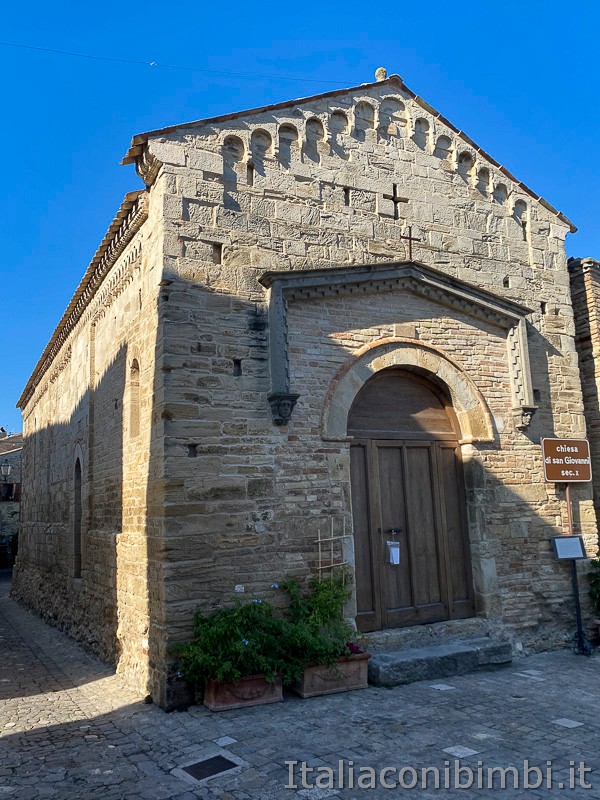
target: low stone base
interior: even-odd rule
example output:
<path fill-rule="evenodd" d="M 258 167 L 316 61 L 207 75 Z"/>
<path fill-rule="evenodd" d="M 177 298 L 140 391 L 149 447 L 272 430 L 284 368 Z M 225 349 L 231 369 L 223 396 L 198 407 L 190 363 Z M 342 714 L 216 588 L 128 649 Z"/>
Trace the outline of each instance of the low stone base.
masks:
<path fill-rule="evenodd" d="M 491 640 L 486 638 L 464 640 L 453 643 L 449 642 L 439 645 L 374 654 L 369 663 L 369 682 L 378 686 L 394 686 L 424 680 L 436 679 L 469 673 L 474 671 L 491 669 L 510 664 L 512 660 L 512 649 L 509 642 Z"/>

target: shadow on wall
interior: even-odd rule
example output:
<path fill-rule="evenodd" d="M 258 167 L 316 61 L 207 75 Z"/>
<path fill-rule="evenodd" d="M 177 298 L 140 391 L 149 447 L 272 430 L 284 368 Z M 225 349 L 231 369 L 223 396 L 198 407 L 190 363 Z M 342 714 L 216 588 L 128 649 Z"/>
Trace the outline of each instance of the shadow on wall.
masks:
<path fill-rule="evenodd" d="M 69 419 L 62 423 L 49 424 L 37 418 L 37 432 L 26 436 L 24 450 L 22 514 L 19 551 L 14 570 L 12 595 L 47 621 L 63 630 L 106 661 L 116 663 L 120 655 L 118 628 L 118 539 L 123 529 L 123 409 L 127 354 L 126 347 L 121 347 L 94 387 L 82 395 Z"/>

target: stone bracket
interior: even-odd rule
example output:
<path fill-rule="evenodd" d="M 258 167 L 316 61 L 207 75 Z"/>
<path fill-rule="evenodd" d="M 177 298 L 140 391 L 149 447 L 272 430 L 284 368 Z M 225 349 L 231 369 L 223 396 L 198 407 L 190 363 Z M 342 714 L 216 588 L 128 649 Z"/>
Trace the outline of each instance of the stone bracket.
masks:
<path fill-rule="evenodd" d="M 515 429 L 520 430 L 526 430 L 529 426 L 535 413 L 539 408 L 536 406 L 520 406 L 512 409 L 514 425 Z"/>
<path fill-rule="evenodd" d="M 275 424 L 283 425 L 288 422 L 299 395 L 292 392 L 290 385 L 287 322 L 287 301 L 318 299 L 348 295 L 395 291 L 408 291 L 475 318 L 497 326 L 507 332 L 508 358 L 511 378 L 515 426 L 521 430 L 528 425 L 536 408 L 533 403 L 533 394 L 528 349 L 526 318 L 533 310 L 496 295 L 418 262 L 406 261 L 327 269 L 278 272 L 267 272 L 258 280 L 268 291 L 270 385 L 269 400 Z"/>
<path fill-rule="evenodd" d="M 300 395 L 288 393 L 270 393 L 267 398 L 270 406 L 273 418 L 273 422 L 277 425 L 285 425 L 290 421 L 293 410 Z"/>

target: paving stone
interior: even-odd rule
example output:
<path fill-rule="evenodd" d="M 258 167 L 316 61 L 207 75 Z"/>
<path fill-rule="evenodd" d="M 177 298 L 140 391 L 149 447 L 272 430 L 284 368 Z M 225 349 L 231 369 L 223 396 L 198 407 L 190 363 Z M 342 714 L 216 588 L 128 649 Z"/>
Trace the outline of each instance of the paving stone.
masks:
<path fill-rule="evenodd" d="M 0 796 L 22 800 L 125 800 L 281 800 L 286 797 L 356 799 L 355 789 L 284 788 L 290 775 L 286 761 L 303 761 L 337 770 L 340 759 L 357 767 L 439 767 L 460 758 L 466 767 L 482 760 L 486 767 L 523 767 L 523 760 L 542 766 L 552 759 L 557 780 L 568 781 L 569 761 L 581 762 L 594 769 L 590 779 L 595 791 L 577 787 L 567 793 L 576 800 L 599 796 L 595 770 L 600 770 L 598 696 L 598 656 L 586 659 L 568 650 L 532 656 L 500 671 L 453 677 L 452 691 L 434 688 L 451 685 L 422 682 L 390 689 L 373 687 L 364 691 L 303 701 L 290 695 L 283 703 L 215 715 L 199 705 L 183 713 L 167 714 L 129 690 L 120 677 L 57 630 L 49 627 L 8 598 L 5 584 L 0 586 L 0 634 L 4 639 L 3 659 L 14 680 L 0 685 Z M 207 749 L 243 759 L 250 766 L 237 774 L 217 776 L 198 789 L 170 774 L 172 769 L 203 757 Z M 554 790 L 510 793 L 505 796 L 535 800 L 551 796 Z M 462 796 L 474 799 L 487 796 L 476 788 L 461 791 Z M 442 787 L 430 796 L 436 800 L 457 795 Z M 388 797 L 389 790 L 365 790 L 365 797 Z M 20 663 L 29 667 L 17 675 L 12 665 Z M 526 681 L 518 672 L 543 679 Z"/>

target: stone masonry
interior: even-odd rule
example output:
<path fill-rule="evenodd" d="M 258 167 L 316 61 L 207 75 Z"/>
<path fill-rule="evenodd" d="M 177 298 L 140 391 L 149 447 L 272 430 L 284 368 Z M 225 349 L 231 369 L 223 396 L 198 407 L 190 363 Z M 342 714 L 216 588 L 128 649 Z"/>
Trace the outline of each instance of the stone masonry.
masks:
<path fill-rule="evenodd" d="M 576 336 L 575 340 L 579 358 L 587 432 L 590 443 L 590 451 L 592 459 L 592 470 L 596 515 L 600 513 L 598 501 L 600 497 L 600 329 L 599 319 L 600 301 L 600 263 L 592 258 L 570 259 L 568 264 L 571 281 L 571 289 L 575 321 Z"/>
<path fill-rule="evenodd" d="M 10 470 L 9 476 L 0 479 L 4 485 L 0 485 L 0 565 L 7 566 L 11 563 L 16 549 L 16 541 L 19 529 L 21 485 L 21 463 L 23 448 L 23 437 L 20 433 L 7 434 L 4 428 L 0 428 L 0 463 L 8 463 Z"/>
<path fill-rule="evenodd" d="M 168 707 L 177 688 L 170 646 L 189 637 L 194 609 L 209 610 L 229 601 L 235 589 L 259 596 L 287 572 L 306 576 L 318 561 L 317 538 L 332 530 L 341 537 L 336 557 L 353 563 L 347 409 L 362 383 L 377 370 L 399 365 L 432 376 L 447 389 L 460 422 L 477 612 L 522 647 L 537 650 L 560 646 L 570 634 L 572 605 L 569 571 L 554 560 L 548 540 L 567 524 L 563 491 L 543 481 L 540 436 L 581 437 L 586 433 L 564 240 L 573 225 L 404 85 L 397 76 L 360 87 L 137 135 L 124 162 L 134 164 L 147 189 L 128 195 L 21 397 L 25 437 L 23 536 L 13 595 L 117 665 L 129 683 Z M 598 543 L 590 486 L 575 488 L 575 521 L 591 556 Z"/>

